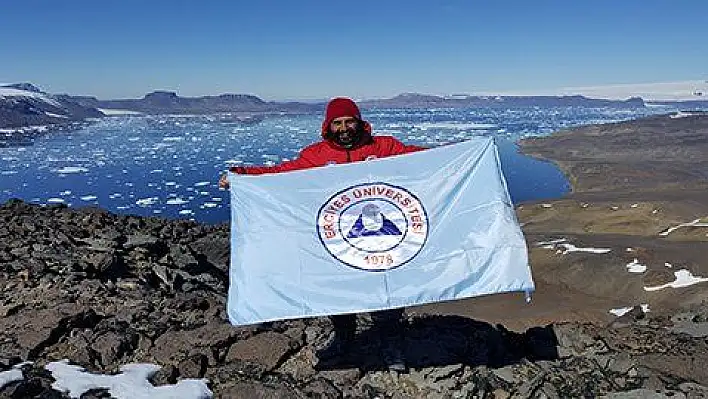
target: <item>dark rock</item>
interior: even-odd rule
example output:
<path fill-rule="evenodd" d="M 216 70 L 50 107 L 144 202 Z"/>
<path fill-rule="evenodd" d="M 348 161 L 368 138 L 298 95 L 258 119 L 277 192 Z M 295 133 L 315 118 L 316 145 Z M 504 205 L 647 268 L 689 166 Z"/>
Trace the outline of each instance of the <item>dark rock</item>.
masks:
<path fill-rule="evenodd" d="M 229 362 L 236 360 L 255 363 L 263 366 L 267 372 L 276 368 L 293 349 L 294 344 L 291 339 L 281 334 L 270 332 L 265 332 L 254 336 L 248 339 L 237 342 L 231 346 L 224 361 Z"/>
<path fill-rule="evenodd" d="M 111 277 L 115 277 L 119 276 L 121 272 L 120 268 L 121 264 L 120 260 L 115 252 L 103 252 L 105 253 L 87 254 L 83 259 L 83 260 L 87 266 L 86 270 L 100 276 Z"/>
<path fill-rule="evenodd" d="M 228 227 L 128 216 L 117 216 L 103 212 L 30 206 L 14 200 L 0 207 L 0 219 L 12 221 L 0 227 L 0 253 L 12 259 L 0 264 L 0 371 L 29 359 L 35 363 L 23 367 L 25 380 L 0 388 L 0 397 L 67 397 L 51 389 L 52 377 L 42 367 L 46 362 L 66 358 L 92 372 L 111 374 L 127 363 L 155 363 L 163 367 L 151 379 L 155 385 L 173 384 L 182 378 L 207 378 L 216 397 L 493 397 L 597 397 L 620 392 L 669 394 L 702 397 L 708 378 L 701 362 L 708 353 L 705 337 L 687 334 L 691 326 L 704 323 L 708 302 L 669 318 L 635 310 L 626 324 L 610 327 L 597 323 L 564 323 L 533 327 L 521 333 L 456 315 L 420 315 L 408 317 L 403 343 L 410 372 L 398 374 L 387 371 L 379 353 L 380 331 L 370 326 L 358 332 L 353 351 L 328 368 L 315 368 L 314 347 L 333 331 L 325 318 L 271 322 L 249 327 L 234 327 L 226 321 L 225 309 L 228 265 Z M 94 390 L 86 397 L 105 397 L 105 390 Z M 120 269 L 114 280 L 105 277 Z"/>
<path fill-rule="evenodd" d="M 200 378 L 204 377 L 208 364 L 208 360 L 205 355 L 199 354 L 194 354 L 179 362 L 177 367 L 181 378 Z"/>
<path fill-rule="evenodd" d="M 298 399 L 302 397 L 301 394 L 286 386 L 276 386 L 254 382 L 239 382 L 234 384 L 225 384 L 221 391 L 221 395 L 226 398 L 241 398 L 264 399 Z"/>
<path fill-rule="evenodd" d="M 127 249 L 131 249 L 141 247 L 149 249 L 153 249 L 159 247 L 162 243 L 159 238 L 150 235 L 140 234 L 135 234 L 127 237 L 127 241 L 122 245 Z"/>
<path fill-rule="evenodd" d="M 179 370 L 174 365 L 168 364 L 156 372 L 149 380 L 155 385 L 160 385 L 175 384 L 177 381 L 180 374 Z"/>

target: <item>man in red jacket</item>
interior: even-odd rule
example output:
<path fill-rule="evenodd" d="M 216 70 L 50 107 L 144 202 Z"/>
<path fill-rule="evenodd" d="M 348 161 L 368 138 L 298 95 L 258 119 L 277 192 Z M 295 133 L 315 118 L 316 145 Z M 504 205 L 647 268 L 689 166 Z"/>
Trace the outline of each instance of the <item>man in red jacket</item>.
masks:
<path fill-rule="evenodd" d="M 308 146 L 302 150 L 297 158 L 274 166 L 242 166 L 229 168 L 230 172 L 241 174 L 258 174 L 277 173 L 343 163 L 355 162 L 419 151 L 425 148 L 404 144 L 392 136 L 373 136 L 371 125 L 361 117 L 360 110 L 352 100 L 347 98 L 334 98 L 327 105 L 321 131 L 323 140 Z M 370 313 L 375 326 L 383 332 L 382 347 L 382 354 L 384 361 L 390 370 L 402 372 L 406 369 L 405 360 L 401 346 L 404 328 L 402 322 L 403 308 Z M 330 360 L 347 352 L 354 340 L 356 327 L 356 314 L 329 316 L 334 328 L 335 334 L 325 347 L 317 351 L 317 357 L 322 361 Z M 223 175 L 219 182 L 220 187 L 228 188 L 227 176 Z"/>

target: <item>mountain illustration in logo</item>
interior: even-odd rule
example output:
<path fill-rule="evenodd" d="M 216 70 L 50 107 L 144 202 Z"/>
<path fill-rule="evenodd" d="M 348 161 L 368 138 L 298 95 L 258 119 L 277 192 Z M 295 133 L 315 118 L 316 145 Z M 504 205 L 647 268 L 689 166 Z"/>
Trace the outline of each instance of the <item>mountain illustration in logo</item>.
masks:
<path fill-rule="evenodd" d="M 399 228 L 383 214 L 378 206 L 374 204 L 369 204 L 364 206 L 361 213 L 347 235 L 347 238 L 354 238 L 370 236 L 387 236 L 402 235 L 402 234 Z"/>

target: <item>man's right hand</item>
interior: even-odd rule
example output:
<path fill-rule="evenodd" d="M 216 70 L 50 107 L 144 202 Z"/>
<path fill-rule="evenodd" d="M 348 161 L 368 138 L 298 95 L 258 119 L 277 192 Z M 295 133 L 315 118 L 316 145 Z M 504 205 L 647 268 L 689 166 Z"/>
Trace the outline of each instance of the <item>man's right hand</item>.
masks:
<path fill-rule="evenodd" d="M 220 176 L 219 183 L 219 188 L 224 189 L 229 189 L 230 187 L 228 177 L 228 173 L 224 173 Z"/>

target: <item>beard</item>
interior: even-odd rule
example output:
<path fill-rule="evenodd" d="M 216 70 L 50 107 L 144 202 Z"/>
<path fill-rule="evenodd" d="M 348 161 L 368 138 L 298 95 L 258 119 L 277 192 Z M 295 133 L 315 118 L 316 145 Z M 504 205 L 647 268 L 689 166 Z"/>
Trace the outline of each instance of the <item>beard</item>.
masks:
<path fill-rule="evenodd" d="M 361 128 L 357 127 L 357 128 L 346 129 L 346 130 L 339 132 L 333 132 L 332 134 L 334 142 L 342 147 L 349 149 L 355 146 L 359 141 L 361 137 L 362 132 Z"/>

